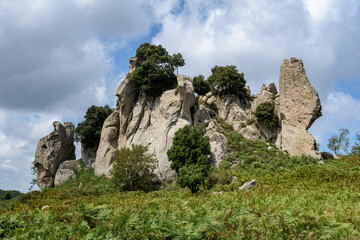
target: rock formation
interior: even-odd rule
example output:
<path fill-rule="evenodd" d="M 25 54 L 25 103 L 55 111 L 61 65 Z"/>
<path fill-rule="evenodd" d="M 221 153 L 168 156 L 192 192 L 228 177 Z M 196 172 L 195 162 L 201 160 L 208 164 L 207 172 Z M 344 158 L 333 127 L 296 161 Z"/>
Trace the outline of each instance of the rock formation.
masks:
<path fill-rule="evenodd" d="M 80 170 L 80 165 L 78 161 L 76 160 L 69 160 L 62 162 L 59 166 L 56 172 L 56 174 L 54 180 L 54 186 L 56 187 L 70 179 L 70 177 L 71 177 L 75 176 L 75 172 L 74 169 Z"/>
<path fill-rule="evenodd" d="M 175 178 L 175 172 L 170 169 L 170 162 L 168 161 L 166 152 L 171 146 L 175 132 L 186 125 L 193 125 L 192 116 L 192 108 L 194 107 L 196 100 L 193 89 L 191 78 L 181 75 L 178 78 L 178 90 L 174 89 L 166 91 L 158 98 L 143 95 L 136 101 L 136 97 L 135 90 L 132 84 L 126 79 L 121 83 L 117 92 L 118 99 L 116 107 L 113 113 L 108 117 L 104 123 L 95 163 L 95 173 L 110 176 L 111 165 L 114 159 L 115 151 L 122 147 L 129 147 L 133 144 L 140 144 L 149 147 L 149 152 L 154 153 L 158 161 L 158 166 L 156 172 L 161 179 L 171 178 Z"/>
<path fill-rule="evenodd" d="M 65 122 L 63 126 L 60 122 L 55 121 L 53 124 L 54 127 L 54 131 L 45 137 L 41 138 L 38 143 L 35 156 L 34 164 L 37 170 L 37 182 L 38 186 L 42 189 L 47 188 L 54 187 L 54 180 L 56 172 L 60 164 L 66 160 L 70 160 L 75 159 L 74 132 L 74 125 L 69 122 Z"/>
<path fill-rule="evenodd" d="M 316 92 L 308 80 L 301 60 L 293 59 L 285 60 L 281 68 L 280 81 L 280 91 L 279 94 L 274 83 L 262 86 L 261 93 L 250 97 L 251 92 L 250 88 L 246 86 L 246 93 L 249 97 L 240 99 L 235 96 L 227 96 L 220 98 L 209 93 L 204 96 L 199 96 L 197 102 L 193 91 L 192 78 L 182 75 L 178 76 L 178 89 L 167 90 L 160 96 L 156 98 L 144 95 L 137 99 L 137 94 L 132 83 L 127 78 L 121 83 L 116 93 L 118 98 L 115 110 L 104 122 L 101 138 L 94 165 L 96 174 L 109 176 L 116 150 L 122 147 L 129 147 L 133 144 L 141 144 L 149 147 L 149 152 L 154 154 L 159 161 L 156 172 L 161 179 L 171 178 L 175 177 L 175 172 L 171 170 L 166 152 L 171 146 L 176 131 L 186 125 L 200 123 L 205 126 L 206 135 L 209 136 L 213 161 L 216 166 L 222 161 L 225 155 L 227 139 L 218 129 L 218 123 L 219 119 L 233 126 L 234 130 L 243 134 L 246 138 L 255 140 L 268 139 L 276 142 L 278 147 L 292 155 L 299 155 L 306 154 L 320 159 L 320 155 L 315 148 L 315 140 L 307 130 L 311 125 L 321 114 L 321 108 L 320 101 Z M 278 114 L 280 121 L 278 127 L 268 128 L 257 121 L 253 113 L 258 105 L 265 102 L 271 102 L 275 104 L 275 110 Z M 130 58 L 130 72 L 136 68 L 136 58 Z"/>
<path fill-rule="evenodd" d="M 99 148 L 95 147 L 85 147 L 82 143 L 81 146 L 81 157 L 84 163 L 84 168 L 93 167 L 95 162 L 97 149 Z"/>
<path fill-rule="evenodd" d="M 292 57 L 290 60 L 284 60 L 281 67 L 279 82 L 280 91 L 279 98 L 279 117 L 281 121 L 281 132 L 276 143 L 278 147 L 292 155 L 298 156 L 303 154 L 311 156 L 318 159 L 321 159 L 321 154 L 316 151 L 316 142 L 312 135 L 307 131 L 315 120 L 321 116 L 321 107 L 320 100 L 316 91 L 310 83 L 306 75 L 306 73 L 301 60 Z"/>

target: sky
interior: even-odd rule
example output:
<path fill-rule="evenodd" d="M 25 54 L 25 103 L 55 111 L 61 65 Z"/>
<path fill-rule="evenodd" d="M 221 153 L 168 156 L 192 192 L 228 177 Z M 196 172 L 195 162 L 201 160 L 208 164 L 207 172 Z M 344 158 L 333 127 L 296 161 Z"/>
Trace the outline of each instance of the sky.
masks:
<path fill-rule="evenodd" d="M 260 92 L 261 84 L 278 83 L 280 67 L 283 60 L 293 57 L 302 59 L 309 79 L 320 95 L 323 116 L 316 121 L 310 129 L 320 146 L 320 150 L 327 151 L 327 140 L 341 128 L 348 128 L 353 136 L 360 128 L 360 3 L 356 0 L 288 0 L 280 1 L 258 0 L 55 0 L 0 0 L 0 189 L 13 189 L 27 192 L 32 178 L 30 168 L 33 161 L 38 140 L 53 131 L 52 121 L 70 121 L 76 124 L 83 119 L 87 108 L 93 105 L 102 106 L 107 104 L 113 107 L 116 101 L 115 93 L 116 89 L 127 73 L 130 57 L 134 56 L 137 48 L 141 43 L 148 42 L 165 47 L 170 54 L 181 52 L 187 64 L 179 69 L 179 73 L 191 76 L 201 74 L 209 76 L 214 65 L 234 65 L 245 74 L 245 78 L 253 93 Z M 82 156 L 77 145 L 77 159 Z"/>

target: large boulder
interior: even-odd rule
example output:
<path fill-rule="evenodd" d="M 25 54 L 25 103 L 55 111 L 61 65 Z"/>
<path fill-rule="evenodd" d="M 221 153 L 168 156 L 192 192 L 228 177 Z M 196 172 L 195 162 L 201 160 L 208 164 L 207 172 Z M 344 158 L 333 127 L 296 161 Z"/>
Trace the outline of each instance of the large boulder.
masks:
<path fill-rule="evenodd" d="M 71 176 L 72 177 L 75 176 L 75 171 L 73 170 L 80 170 L 80 165 L 78 160 L 68 160 L 61 163 L 57 171 L 54 179 L 54 183 L 55 187 L 56 187 L 69 180 Z"/>
<path fill-rule="evenodd" d="M 307 131 L 315 120 L 321 116 L 321 106 L 318 94 L 309 81 L 306 75 L 306 72 L 303 66 L 303 63 L 300 59 L 292 58 L 289 60 L 284 60 L 281 67 L 280 73 L 279 86 L 280 90 L 278 103 L 279 109 L 279 116 L 281 120 L 281 132 L 276 142 L 277 146 L 291 155 L 299 156 L 303 154 L 305 155 L 309 155 L 318 159 L 321 159 L 321 154 L 316 149 L 316 142 L 312 135 Z"/>
<path fill-rule="evenodd" d="M 34 163 L 37 170 L 37 184 L 41 189 L 54 187 L 54 178 L 60 164 L 66 160 L 70 160 L 75 159 L 74 132 L 74 125 L 69 122 L 65 122 L 63 126 L 58 120 L 53 123 L 54 131 L 45 137 L 41 138 L 38 143 L 36 151 Z"/>

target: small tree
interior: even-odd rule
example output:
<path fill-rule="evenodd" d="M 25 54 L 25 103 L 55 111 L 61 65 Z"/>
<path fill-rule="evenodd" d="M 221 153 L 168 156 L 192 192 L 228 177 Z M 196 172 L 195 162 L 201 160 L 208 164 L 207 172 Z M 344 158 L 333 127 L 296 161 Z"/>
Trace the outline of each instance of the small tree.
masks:
<path fill-rule="evenodd" d="M 100 140 L 102 127 L 104 122 L 108 116 L 112 113 L 112 108 L 111 110 L 107 104 L 103 107 L 98 107 L 93 105 L 88 108 L 85 117 L 84 115 L 85 120 L 79 123 L 75 130 L 75 139 L 78 143 L 80 141 L 85 147 L 89 148 L 93 147 L 97 148 L 99 144 Z"/>
<path fill-rule="evenodd" d="M 278 123 L 278 117 L 275 113 L 275 104 L 272 102 L 266 102 L 259 104 L 256 108 L 256 112 L 255 110 L 254 114 L 257 118 L 258 121 L 267 127 L 272 128 L 273 128 L 277 127 Z"/>
<path fill-rule="evenodd" d="M 360 153 L 360 131 L 356 133 L 355 138 L 355 142 L 353 146 L 351 148 L 351 155 L 353 155 L 353 156 L 359 153 Z"/>
<path fill-rule="evenodd" d="M 122 148 L 117 151 L 116 154 L 115 160 L 113 164 L 113 168 L 111 171 L 112 176 L 112 181 L 121 188 L 121 190 L 127 191 L 136 190 L 149 190 L 153 185 L 155 176 L 154 171 L 156 167 L 157 161 L 155 157 L 151 154 L 147 154 L 148 147 L 133 144 L 131 149 L 129 148 Z"/>
<path fill-rule="evenodd" d="M 204 183 L 210 172 L 210 164 L 208 156 L 210 153 L 210 147 L 209 138 L 204 136 L 204 131 L 202 126 L 192 126 L 187 125 L 176 132 L 173 141 L 173 146 L 167 151 L 168 159 L 172 162 L 171 167 L 173 169 L 179 174 L 177 181 L 178 184 L 183 187 L 188 187 L 193 193 L 198 191 L 201 184 Z"/>
<path fill-rule="evenodd" d="M 181 67 L 185 65 L 185 61 L 180 53 L 176 53 L 178 54 L 173 54 L 172 59 L 173 65 L 175 66 L 176 70 L 176 75 L 178 75 L 178 67 Z"/>
<path fill-rule="evenodd" d="M 244 74 L 242 73 L 238 73 L 238 71 L 235 66 L 231 65 L 232 66 L 216 66 L 212 68 L 212 74 L 208 79 L 210 83 L 214 86 L 216 94 L 221 95 L 233 94 L 239 96 L 245 96 L 245 86 L 246 82 L 244 78 Z"/>
<path fill-rule="evenodd" d="M 194 91 L 200 95 L 204 95 L 210 91 L 210 86 L 209 82 L 205 80 L 203 75 L 198 75 L 193 78 L 193 81 Z"/>
<path fill-rule="evenodd" d="M 349 143 L 350 140 L 349 139 L 347 136 L 349 135 L 349 130 L 347 129 L 339 129 L 339 135 L 333 135 L 333 136 L 329 138 L 327 146 L 330 150 L 335 151 L 333 152 L 337 155 L 340 154 L 340 150 L 344 150 L 342 151 L 347 154 L 348 153 Z"/>

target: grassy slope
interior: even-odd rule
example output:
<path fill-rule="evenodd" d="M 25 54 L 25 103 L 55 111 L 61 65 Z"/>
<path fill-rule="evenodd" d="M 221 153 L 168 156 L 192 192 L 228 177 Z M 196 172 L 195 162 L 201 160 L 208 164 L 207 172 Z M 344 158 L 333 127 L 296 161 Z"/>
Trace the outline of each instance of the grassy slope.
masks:
<path fill-rule="evenodd" d="M 207 185 L 213 189 L 203 190 L 194 196 L 189 191 L 170 185 L 158 191 L 148 193 L 138 192 L 119 193 L 106 178 L 93 176 L 92 170 L 80 172 L 76 179 L 72 179 L 61 187 L 25 195 L 18 201 L 10 201 L 0 211 L 0 238 L 29 239 L 148 239 L 283 239 L 360 239 L 360 156 L 351 157 L 328 161 L 324 164 L 318 164 L 312 158 L 291 158 L 276 149 L 269 143 L 249 141 L 238 134 L 232 132 L 230 127 L 222 125 L 221 128 L 228 137 L 229 141 L 228 147 L 229 153 L 219 169 L 214 171 Z M 252 179 L 256 179 L 259 186 L 247 192 L 239 192 L 238 187 Z M 232 176 L 238 176 L 238 182 L 230 183 Z M 45 210 L 40 210 L 45 204 L 51 207 Z M 223 191 L 223 194 L 213 194 L 212 191 Z M 78 188 L 81 181 L 83 186 Z"/>

